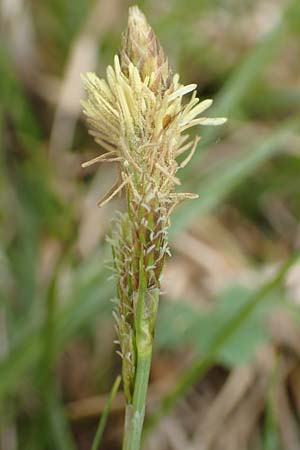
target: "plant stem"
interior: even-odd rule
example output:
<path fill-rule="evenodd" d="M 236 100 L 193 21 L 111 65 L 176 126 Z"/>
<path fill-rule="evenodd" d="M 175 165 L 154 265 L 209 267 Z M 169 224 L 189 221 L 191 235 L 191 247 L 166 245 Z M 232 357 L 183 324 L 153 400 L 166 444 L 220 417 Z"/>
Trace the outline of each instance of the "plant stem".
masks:
<path fill-rule="evenodd" d="M 139 285 L 136 302 L 135 327 L 136 358 L 136 363 L 132 403 L 127 404 L 126 411 L 123 450 L 140 450 L 141 438 L 145 414 L 146 400 L 149 379 L 151 364 L 154 333 L 159 299 L 159 289 L 147 290 L 147 284 L 144 265 L 144 259 L 141 255 L 139 269 Z"/>
<path fill-rule="evenodd" d="M 141 438 L 143 426 L 145 411 L 146 400 L 152 355 L 152 348 L 146 353 L 141 353 L 137 355 L 137 363 L 135 384 L 132 404 L 127 405 L 126 410 L 126 417 L 125 428 L 124 445 L 123 450 L 139 450 L 140 448 Z"/>
<path fill-rule="evenodd" d="M 121 376 L 118 376 L 115 381 L 112 388 L 110 393 L 106 404 L 100 419 L 96 434 L 94 438 L 91 450 L 96 450 L 99 448 L 102 438 L 103 434 L 109 414 L 112 404 L 112 403 L 117 392 L 118 391 L 121 380 Z"/>

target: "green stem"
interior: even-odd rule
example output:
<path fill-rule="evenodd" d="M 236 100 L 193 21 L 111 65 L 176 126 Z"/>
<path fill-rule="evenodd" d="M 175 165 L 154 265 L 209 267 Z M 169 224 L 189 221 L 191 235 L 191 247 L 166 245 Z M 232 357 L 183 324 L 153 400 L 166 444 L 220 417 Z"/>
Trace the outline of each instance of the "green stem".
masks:
<path fill-rule="evenodd" d="M 140 448 L 141 438 L 144 420 L 147 393 L 150 370 L 151 366 L 152 352 L 152 348 L 146 353 L 138 354 L 137 361 L 136 375 L 133 399 L 133 403 L 126 406 L 125 434 L 123 450 L 139 450 Z"/>
<path fill-rule="evenodd" d="M 139 450 L 140 448 L 145 412 L 147 392 L 150 372 L 152 355 L 153 341 L 159 298 L 159 289 L 147 290 L 147 285 L 144 267 L 143 257 L 141 257 L 139 268 L 139 286 L 136 304 L 135 325 L 135 334 L 137 358 L 132 403 L 128 404 L 126 408 L 125 430 L 123 450 Z"/>
<path fill-rule="evenodd" d="M 96 450 L 99 448 L 107 421 L 112 404 L 114 398 L 118 391 L 121 380 L 121 376 L 118 376 L 115 381 L 112 388 L 110 393 L 106 404 L 100 419 L 96 434 L 94 438 L 94 439 L 91 450 Z"/>

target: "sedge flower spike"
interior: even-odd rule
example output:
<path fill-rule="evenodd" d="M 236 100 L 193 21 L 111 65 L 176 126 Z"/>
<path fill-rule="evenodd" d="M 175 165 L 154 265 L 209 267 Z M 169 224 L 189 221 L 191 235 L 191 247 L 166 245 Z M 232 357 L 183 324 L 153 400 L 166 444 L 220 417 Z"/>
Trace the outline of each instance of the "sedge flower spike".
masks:
<path fill-rule="evenodd" d="M 170 254 L 168 243 L 168 231 L 171 213 L 177 205 L 186 199 L 197 198 L 196 194 L 176 192 L 175 187 L 180 184 L 177 174 L 178 170 L 186 166 L 195 152 L 200 137 L 191 140 L 185 131 L 197 125 L 220 125 L 226 122 L 226 118 L 206 118 L 201 115 L 212 105 L 212 100 L 208 99 L 200 102 L 196 95 L 196 84 L 181 85 L 178 74 L 173 74 L 159 42 L 138 7 L 130 7 L 129 12 L 128 27 L 123 37 L 121 51 L 114 59 L 114 67 L 108 66 L 106 79 L 100 79 L 93 73 L 88 73 L 82 77 L 87 97 L 82 103 L 91 134 L 104 151 L 101 155 L 83 164 L 83 168 L 95 163 L 114 162 L 118 169 L 118 179 L 98 204 L 102 206 L 122 191 L 126 194 L 127 212 L 119 215 L 115 223 L 109 239 L 112 248 L 114 269 L 117 282 L 117 294 L 115 315 L 122 366 L 123 383 L 127 406 L 124 450 L 138 449 L 143 420 L 145 399 L 151 360 L 153 338 L 160 287 L 161 274 L 166 256 Z M 176 158 L 186 153 L 179 164 Z"/>

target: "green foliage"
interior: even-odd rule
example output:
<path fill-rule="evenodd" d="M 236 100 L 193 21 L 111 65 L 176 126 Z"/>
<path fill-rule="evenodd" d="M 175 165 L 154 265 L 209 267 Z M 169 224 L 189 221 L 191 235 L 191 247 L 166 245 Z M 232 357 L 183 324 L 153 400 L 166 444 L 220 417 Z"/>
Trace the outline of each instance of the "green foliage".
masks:
<path fill-rule="evenodd" d="M 278 357 L 270 377 L 268 387 L 268 394 L 266 412 L 264 423 L 264 432 L 262 438 L 262 450 L 276 450 L 280 448 L 280 440 L 278 430 L 278 426 L 276 416 L 276 388 L 278 388 L 279 382 L 280 356 Z"/>
<path fill-rule="evenodd" d="M 197 187 L 197 191 L 202 194 L 194 203 L 193 208 L 186 204 L 182 206 L 175 216 L 173 221 L 174 225 L 171 231 L 173 233 L 177 232 L 188 223 L 201 214 L 206 213 L 213 208 L 217 207 L 220 202 L 236 188 L 256 170 L 273 155 L 284 147 L 288 140 L 292 138 L 293 132 L 299 130 L 298 122 L 287 123 L 281 126 L 270 136 L 261 143 L 254 145 L 256 146 L 244 152 L 239 157 L 235 157 L 232 161 L 228 160 L 223 163 L 216 169 L 207 174 Z"/>
<path fill-rule="evenodd" d="M 161 349 L 168 348 L 174 350 L 186 345 L 194 346 L 196 350 L 199 350 L 200 355 L 207 352 L 220 329 L 224 328 L 229 321 L 236 315 L 241 308 L 249 299 L 253 293 L 247 289 L 237 286 L 227 291 L 221 297 L 216 299 L 212 310 L 206 313 L 196 310 L 184 302 L 173 305 L 172 303 L 163 304 L 160 311 L 157 332 L 157 344 Z M 222 347 L 216 358 L 218 362 L 229 366 L 229 367 L 251 363 L 256 355 L 256 350 L 263 344 L 269 341 L 269 337 L 266 325 L 266 321 L 269 314 L 278 304 L 279 297 L 275 302 L 273 298 L 260 305 L 249 315 L 244 323 Z M 170 317 L 172 317 L 172 322 L 170 323 Z"/>
<path fill-rule="evenodd" d="M 183 397 L 202 375 L 204 375 L 216 360 L 221 351 L 230 342 L 232 338 L 236 338 L 236 333 L 239 333 L 251 315 L 274 291 L 280 287 L 288 271 L 295 263 L 299 263 L 299 255 L 295 252 L 285 263 L 274 277 L 260 288 L 248 296 L 247 301 L 241 302 L 242 304 L 233 315 L 230 314 L 228 320 L 223 322 L 223 326 L 217 328 L 213 337 L 207 341 L 207 345 L 205 351 L 179 379 L 176 383 L 163 398 L 159 407 L 155 413 L 149 419 L 148 429 L 156 425 L 161 418 L 166 415 L 181 397 Z"/>
<path fill-rule="evenodd" d="M 38 67 L 32 59 L 25 62 L 15 56 L 13 28 L 22 31 L 18 20 L 1 31 L 0 60 L 0 222 L 0 316 L 5 318 L 5 326 L 0 329 L 0 413 L 3 424 L 17 423 L 18 440 L 23 449 L 74 449 L 64 408 L 64 399 L 56 369 L 60 358 L 76 336 L 93 343 L 98 332 L 112 323 L 110 298 L 115 294 L 104 265 L 108 253 L 100 238 L 91 252 L 82 253 L 79 248 L 82 219 L 87 210 L 81 198 L 87 198 L 93 189 L 92 176 L 79 172 L 79 158 L 66 163 L 65 157 L 88 153 L 93 144 L 79 120 L 76 130 L 76 148 L 59 156 L 59 163 L 49 156 L 48 150 L 56 99 L 70 53 L 93 6 L 93 1 L 48 0 L 40 2 L 26 1 L 33 42 L 38 55 Z M 255 257 L 257 267 L 287 253 L 295 243 L 293 234 L 282 235 L 266 215 L 265 205 L 277 200 L 297 223 L 299 219 L 299 108 L 298 68 L 294 63 L 293 50 L 299 55 L 299 1 L 286 2 L 278 11 L 278 19 L 267 32 L 248 40 L 247 29 L 241 31 L 237 14 L 251 24 L 251 13 L 256 7 L 256 2 L 191 0 L 187 2 L 172 0 L 167 5 L 144 0 L 138 3 L 148 15 L 173 64 L 184 82 L 199 80 L 199 93 L 204 97 L 212 95 L 215 99 L 214 115 L 228 115 L 229 122 L 225 130 L 206 131 L 191 165 L 183 171 L 182 190 L 200 193 L 198 198 L 179 207 L 172 222 L 172 240 L 181 239 L 180 231 L 197 226 L 198 217 L 208 214 L 218 215 L 222 208 L 229 206 L 263 234 L 262 222 L 267 223 L 272 242 L 265 240 L 266 247 L 257 254 L 245 253 L 250 268 Z M 191 308 L 185 300 L 179 303 L 161 302 L 156 345 L 158 349 L 173 350 L 186 345 L 193 348 L 208 363 L 197 371 L 197 381 L 215 361 L 230 368 L 252 361 L 258 347 L 270 339 L 263 324 L 285 295 L 281 286 L 239 324 L 231 336 L 220 342 L 212 358 L 210 353 L 217 333 L 223 331 L 257 292 L 256 288 L 249 290 L 237 286 L 212 300 L 211 310 L 204 312 Z M 101 35 L 98 43 L 99 75 L 116 50 L 117 36 L 125 23 L 126 9 L 120 1 L 114 27 Z M 274 403 L 270 394 L 262 441 L 263 450 L 277 449 L 278 425 L 273 416 Z M 44 271 L 45 249 L 50 242 L 58 249 L 59 257 L 46 277 Z M 209 27 L 225 17 L 232 17 L 230 25 L 213 38 Z M 209 154 L 215 162 L 209 169 L 204 164 L 209 144 L 214 145 Z M 104 216 L 112 213 L 104 211 L 96 227 L 105 228 Z M 299 310 L 294 306 L 290 315 L 299 323 Z M 24 69 L 34 69 L 37 78 L 26 77 Z M 225 153 L 220 161 L 215 152 L 220 144 Z M 109 386 L 114 375 L 108 369 Z M 179 391 L 176 400 L 185 394 L 186 389 Z M 99 21 L 100 28 L 107 18 L 103 15 Z M 32 409 L 28 409 L 28 399 L 33 399 Z M 208 28 L 201 26 L 207 19 Z M 93 209 L 97 199 L 87 209 Z"/>
<path fill-rule="evenodd" d="M 91 450 L 96 450 L 99 448 L 108 417 L 112 403 L 113 400 L 117 392 L 121 382 L 121 378 L 122 377 L 118 376 L 115 381 L 113 385 L 110 393 L 104 410 L 101 416 L 95 437 L 92 446 Z"/>

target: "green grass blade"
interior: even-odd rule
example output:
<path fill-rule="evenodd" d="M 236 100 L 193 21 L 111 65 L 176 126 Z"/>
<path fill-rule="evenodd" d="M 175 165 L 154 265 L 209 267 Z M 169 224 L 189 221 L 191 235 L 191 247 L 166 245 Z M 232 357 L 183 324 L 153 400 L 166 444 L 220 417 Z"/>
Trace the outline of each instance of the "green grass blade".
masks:
<path fill-rule="evenodd" d="M 196 192 L 200 194 L 199 199 L 193 201 L 193 207 L 187 202 L 178 209 L 173 218 L 170 233 L 173 235 L 181 230 L 199 215 L 207 212 L 217 206 L 234 188 L 272 156 L 283 148 L 287 142 L 299 128 L 299 123 L 289 121 L 281 126 L 269 137 L 259 144 L 257 144 L 246 151 L 237 159 L 231 161 L 227 161 L 223 166 L 206 177 L 197 187 Z"/>
<path fill-rule="evenodd" d="M 238 66 L 221 90 L 216 98 L 215 102 L 216 106 L 213 108 L 214 114 L 226 114 L 229 118 L 239 106 L 244 97 L 248 94 L 251 88 L 261 74 L 263 70 L 273 57 L 275 52 L 279 49 L 285 35 L 286 23 L 286 12 L 283 12 L 278 22 L 264 37 L 245 58 L 243 62 Z"/>
<path fill-rule="evenodd" d="M 74 278 L 74 291 L 72 290 L 70 297 L 70 301 L 66 300 L 67 306 L 56 313 L 55 320 L 56 333 L 53 352 L 56 355 L 63 350 L 66 344 L 74 334 L 78 333 L 81 327 L 88 323 L 98 315 L 112 308 L 109 301 L 113 294 L 112 286 L 105 282 L 108 272 L 101 267 L 101 259 L 97 266 L 97 270 L 87 279 L 80 279 L 81 275 L 76 272 Z M 9 355 L 0 362 L 0 400 L 7 394 L 14 391 L 27 370 L 36 364 L 41 357 L 41 352 L 43 352 L 43 332 L 42 324 L 38 324 L 35 328 L 31 329 L 24 335 L 20 334 L 17 340 L 11 349 Z M 96 258 L 96 264 L 99 258 Z"/>
<path fill-rule="evenodd" d="M 233 316 L 223 328 L 219 332 L 211 343 L 205 354 L 198 360 L 194 364 L 190 369 L 186 371 L 175 386 L 162 400 L 161 405 L 153 416 L 148 419 L 147 426 L 148 430 L 154 427 L 162 417 L 168 413 L 176 403 L 213 364 L 217 354 L 230 337 L 243 325 L 248 316 L 252 313 L 256 306 L 278 287 L 281 285 L 287 273 L 292 266 L 299 258 L 299 252 L 291 256 L 284 264 L 273 279 L 261 287 L 258 291 L 254 293 L 237 314 Z"/>
<path fill-rule="evenodd" d="M 107 421 L 113 400 L 119 388 L 121 380 L 121 376 L 119 375 L 116 379 L 114 383 L 110 393 L 106 404 L 100 419 L 99 423 L 94 440 L 92 445 L 91 450 L 98 450 L 98 449 L 100 445 L 103 434 Z"/>
<path fill-rule="evenodd" d="M 16 70 L 12 61 L 9 50 L 2 40 L 0 47 L 0 71 L 1 79 L 0 92 L 2 104 L 6 112 L 15 124 L 17 135 L 27 144 L 29 140 L 30 144 L 31 144 L 41 138 L 41 134 L 38 123 L 34 115 L 31 107 L 25 96 L 23 88 L 16 75 Z"/>
<path fill-rule="evenodd" d="M 293 13 L 298 10 L 298 1 L 292 0 L 282 12 L 276 25 L 268 32 L 265 35 L 245 57 L 242 62 L 238 65 L 229 77 L 218 94 L 215 98 L 214 105 L 210 110 L 212 116 L 227 116 L 229 120 L 237 115 L 236 112 L 241 110 L 243 99 L 248 95 L 254 85 L 258 82 L 261 75 L 283 43 L 286 35 L 286 30 L 290 23 L 288 20 Z M 194 157 L 195 163 L 201 156 L 201 150 L 214 140 L 214 138 L 220 134 L 220 129 L 211 127 L 202 130 L 202 140 L 198 146 L 198 149 Z M 191 168 L 185 171 L 184 179 L 188 181 L 192 166 L 188 166 Z"/>
<path fill-rule="evenodd" d="M 55 445 L 56 450 L 75 450 L 76 448 L 74 440 L 66 417 L 59 397 L 57 391 L 56 393 L 53 388 L 49 393 L 46 407 L 47 411 L 47 430 L 51 435 L 51 440 Z"/>
<path fill-rule="evenodd" d="M 276 415 L 276 392 L 277 386 L 280 381 L 280 374 L 281 358 L 279 353 L 276 358 L 275 363 L 271 372 L 269 380 L 268 392 L 266 406 L 266 411 L 263 428 L 262 439 L 262 450 L 276 450 L 280 449 L 280 442 L 278 426 Z"/>

